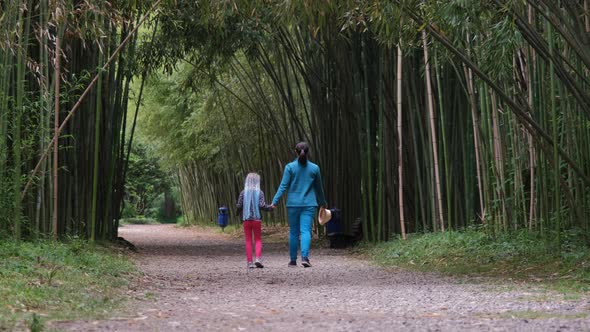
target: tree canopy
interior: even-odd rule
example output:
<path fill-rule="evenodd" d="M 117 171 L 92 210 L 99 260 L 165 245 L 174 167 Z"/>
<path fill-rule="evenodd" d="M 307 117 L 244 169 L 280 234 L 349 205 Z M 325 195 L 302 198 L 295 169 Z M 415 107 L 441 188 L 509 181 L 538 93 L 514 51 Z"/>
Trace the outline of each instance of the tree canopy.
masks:
<path fill-rule="evenodd" d="M 587 235 L 590 206 L 590 155 L 586 147 L 590 138 L 589 39 L 590 25 L 587 1 L 518 0 L 514 1 L 334 0 L 311 1 L 225 0 L 193 1 L 125 1 L 121 2 L 24 0 L 2 3 L 3 42 L 0 51 L 1 81 L 0 204 L 8 213 L 1 229 L 18 237 L 55 232 L 62 234 L 79 233 L 92 238 L 115 236 L 126 190 L 126 177 L 144 166 L 130 152 L 136 139 L 145 145 L 178 179 L 183 210 L 189 223 L 214 219 L 219 205 L 232 206 L 248 171 L 260 172 L 268 197 L 276 190 L 284 165 L 293 158 L 292 149 L 299 140 L 309 141 L 313 159 L 322 167 L 329 204 L 342 209 L 343 222 L 348 228 L 360 218 L 366 240 L 381 241 L 397 233 L 457 229 L 478 224 L 491 234 L 519 229 L 538 231 L 559 242 L 562 231 L 576 229 Z M 57 162 L 41 159 L 60 123 L 96 74 L 98 82 L 60 136 Z M 128 35 L 130 39 L 106 71 L 97 71 Z M 149 21 L 138 36 L 134 31 L 145 13 Z M 20 199 L 25 183 L 32 179 L 35 185 Z M 269 222 L 282 222 L 285 216 L 282 208 Z M 38 163 L 41 172 L 32 173 Z"/>

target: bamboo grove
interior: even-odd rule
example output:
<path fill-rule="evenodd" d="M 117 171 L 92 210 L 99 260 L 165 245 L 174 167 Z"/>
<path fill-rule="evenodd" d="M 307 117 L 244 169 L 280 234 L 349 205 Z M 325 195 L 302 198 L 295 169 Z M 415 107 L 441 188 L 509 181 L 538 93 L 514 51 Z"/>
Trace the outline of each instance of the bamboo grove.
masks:
<path fill-rule="evenodd" d="M 134 74 L 135 66 L 133 54 L 138 38 L 130 38 L 123 48 L 116 51 L 138 22 L 140 15 L 150 9 L 135 1 L 116 1 L 13 0 L 0 2 L 1 41 L 0 52 L 0 211 L 0 234 L 18 239 L 44 237 L 64 238 L 71 235 L 94 239 L 110 239 L 116 236 L 117 222 L 122 200 L 127 148 L 126 112 L 130 83 Z M 80 97 L 91 84 L 94 76 L 97 88 L 89 89 L 84 99 Z M 116 54 L 109 67 L 106 63 L 110 56 Z M 59 139 L 51 140 L 57 132 Z"/>
<path fill-rule="evenodd" d="M 148 13 L 158 1 L 19 1 L 0 1 L 2 26 L 0 116 L 0 179 L 3 232 L 19 238 L 47 234 L 107 238 L 116 236 L 128 159 L 136 127 L 167 166 L 177 171 L 186 221 L 190 222 L 214 220 L 218 206 L 233 205 L 247 171 L 260 171 L 267 196 L 273 195 L 285 164 L 294 158 L 291 151 L 296 141 L 305 140 L 312 145 L 312 157 L 321 167 L 329 205 L 340 208 L 347 227 L 360 219 L 366 240 L 381 241 L 396 233 L 454 230 L 478 224 L 491 234 L 523 229 L 541 233 L 558 242 L 563 231 L 587 234 L 590 214 L 590 88 L 590 26 L 587 0 L 437 1 L 423 0 L 257 1 L 162 1 L 156 12 Z M 59 136 L 57 154 L 42 160 L 60 123 L 98 72 L 98 81 Z M 149 14 L 149 30 L 140 38 L 131 33 L 143 14 Z M 127 36 L 131 38 L 111 65 L 99 70 Z M 281 208 L 268 221 L 284 222 L 284 212 Z M 34 184 L 21 196 L 30 179 Z"/>
<path fill-rule="evenodd" d="M 313 158 L 321 166 L 330 205 L 341 208 L 344 222 L 349 226 L 360 217 L 367 241 L 387 240 L 393 233 L 452 230 L 478 224 L 491 234 L 523 229 L 541 233 L 559 242 L 561 232 L 572 231 L 588 235 L 590 173 L 589 124 L 589 18 L 587 1 L 379 1 L 367 1 L 229 1 L 179 2 L 164 9 L 154 41 L 161 54 L 153 58 L 156 65 L 175 73 L 175 91 L 165 103 L 167 107 L 185 112 L 175 119 L 189 125 L 172 133 L 171 120 L 164 127 L 152 118 L 148 130 L 169 132 L 163 151 L 179 151 L 173 161 L 178 166 L 185 213 L 191 221 L 213 219 L 218 205 L 232 205 L 246 173 L 254 169 L 262 173 L 266 193 L 273 194 L 285 164 L 294 157 L 290 151 L 299 139 L 311 142 Z M 193 105 L 185 101 L 171 107 L 170 102 L 191 93 Z M 190 147 L 209 143 L 210 148 L 195 154 Z M 187 148 L 178 139 L 188 136 L 192 139 Z M 161 80 L 168 75 L 159 74 L 153 80 Z M 275 220 L 285 219 L 280 213 Z"/>

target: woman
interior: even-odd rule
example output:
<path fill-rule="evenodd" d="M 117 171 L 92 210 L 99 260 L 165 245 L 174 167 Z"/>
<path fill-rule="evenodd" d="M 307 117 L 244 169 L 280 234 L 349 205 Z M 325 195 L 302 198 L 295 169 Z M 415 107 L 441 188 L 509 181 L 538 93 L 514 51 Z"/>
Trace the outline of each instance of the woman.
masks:
<path fill-rule="evenodd" d="M 301 142 L 296 145 L 295 150 L 298 156 L 296 160 L 286 165 L 280 185 L 273 199 L 271 207 L 275 207 L 286 190 L 288 191 L 286 204 L 288 212 L 290 231 L 289 241 L 290 257 L 289 267 L 297 267 L 297 255 L 300 243 L 301 251 L 302 265 L 305 267 L 312 267 L 309 258 L 309 251 L 311 239 L 311 229 L 313 220 L 317 207 L 326 205 L 319 167 L 315 164 L 308 160 L 309 146 L 306 142 Z"/>

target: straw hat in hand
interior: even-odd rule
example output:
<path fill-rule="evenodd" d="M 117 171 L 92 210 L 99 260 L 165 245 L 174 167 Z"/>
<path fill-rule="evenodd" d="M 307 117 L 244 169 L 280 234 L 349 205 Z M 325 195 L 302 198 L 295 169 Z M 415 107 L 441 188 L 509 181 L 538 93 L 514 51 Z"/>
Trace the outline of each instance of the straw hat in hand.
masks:
<path fill-rule="evenodd" d="M 332 217 L 332 211 L 323 207 L 320 207 L 319 213 L 318 216 L 318 220 L 320 225 L 323 225 L 330 221 Z"/>

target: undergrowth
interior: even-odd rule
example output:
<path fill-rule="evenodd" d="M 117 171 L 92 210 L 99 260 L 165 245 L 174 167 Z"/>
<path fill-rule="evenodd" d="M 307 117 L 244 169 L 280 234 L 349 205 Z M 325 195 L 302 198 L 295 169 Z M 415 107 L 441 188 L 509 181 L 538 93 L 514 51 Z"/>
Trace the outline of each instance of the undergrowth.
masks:
<path fill-rule="evenodd" d="M 580 233 L 574 231 L 562 234 L 562 241 L 560 246 L 548 241 L 541 236 L 524 231 L 491 237 L 481 230 L 469 229 L 461 232 L 432 233 L 417 235 L 410 235 L 407 241 L 399 240 L 364 247 L 363 252 L 368 253 L 373 260 L 383 265 L 400 266 L 425 271 L 436 271 L 456 275 L 477 275 L 527 281 L 540 282 L 565 291 L 590 291 L 590 250 L 581 238 Z"/>
<path fill-rule="evenodd" d="M 148 218 L 140 216 L 137 217 L 123 218 L 120 221 L 120 225 L 128 225 L 130 224 L 135 225 L 160 224 L 162 223 L 158 220 L 152 218 Z"/>
<path fill-rule="evenodd" d="M 21 330 L 26 329 L 40 331 L 48 320 L 103 317 L 112 312 L 122 301 L 121 288 L 128 284 L 128 279 L 136 271 L 134 266 L 121 251 L 97 245 L 93 246 L 82 240 L 75 239 L 66 243 L 48 241 L 24 242 L 5 241 L 0 244 L 0 330 Z"/>

